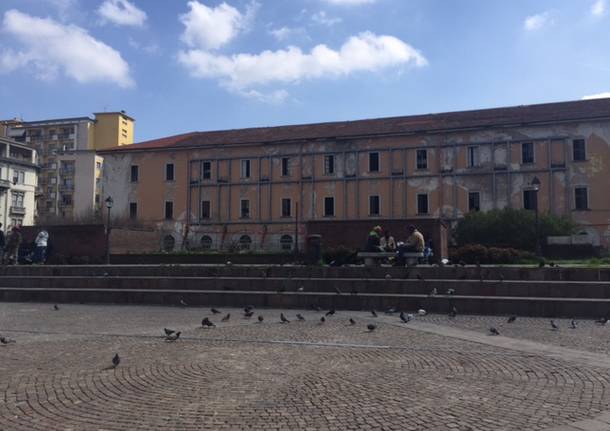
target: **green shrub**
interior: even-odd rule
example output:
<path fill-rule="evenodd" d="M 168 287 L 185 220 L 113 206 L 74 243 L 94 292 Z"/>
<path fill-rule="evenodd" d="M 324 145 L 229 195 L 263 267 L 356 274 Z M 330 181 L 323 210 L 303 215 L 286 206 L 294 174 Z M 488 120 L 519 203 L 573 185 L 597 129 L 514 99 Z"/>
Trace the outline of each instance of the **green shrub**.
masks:
<path fill-rule="evenodd" d="M 510 248 L 488 247 L 478 244 L 468 244 L 462 247 L 451 249 L 449 251 L 450 260 L 454 263 L 463 262 L 467 264 L 515 264 L 524 261 L 532 261 L 536 259 L 534 254 L 527 251 Z"/>
<path fill-rule="evenodd" d="M 454 233 L 454 237 L 459 248 L 468 244 L 480 244 L 488 247 L 511 248 L 532 251 L 536 248 L 536 232 L 535 213 L 531 211 L 506 208 L 499 210 L 493 210 L 486 212 L 471 212 L 459 221 Z M 540 214 L 539 223 L 539 233 L 541 242 L 546 236 L 565 235 L 572 235 L 576 230 L 576 225 L 571 218 L 549 214 Z"/>

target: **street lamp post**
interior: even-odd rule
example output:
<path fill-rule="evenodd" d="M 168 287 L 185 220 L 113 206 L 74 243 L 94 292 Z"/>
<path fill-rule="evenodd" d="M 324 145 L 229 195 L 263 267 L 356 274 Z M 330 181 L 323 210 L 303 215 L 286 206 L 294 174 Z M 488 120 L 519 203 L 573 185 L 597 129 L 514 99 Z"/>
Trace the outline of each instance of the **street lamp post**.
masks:
<path fill-rule="evenodd" d="M 105 201 L 105 202 L 107 209 L 107 215 L 106 238 L 106 254 L 105 258 L 106 262 L 106 266 L 110 264 L 110 232 L 111 228 L 110 219 L 110 215 L 111 209 L 113 205 L 113 201 L 112 197 L 109 196 Z"/>
<path fill-rule="evenodd" d="M 536 255 L 540 257 L 542 255 L 540 238 L 539 223 L 539 214 L 538 199 L 538 195 L 540 188 L 541 183 L 539 179 L 535 176 L 531 181 L 531 185 L 535 193 L 535 200 L 534 204 L 535 214 L 535 223 L 536 245 Z"/>

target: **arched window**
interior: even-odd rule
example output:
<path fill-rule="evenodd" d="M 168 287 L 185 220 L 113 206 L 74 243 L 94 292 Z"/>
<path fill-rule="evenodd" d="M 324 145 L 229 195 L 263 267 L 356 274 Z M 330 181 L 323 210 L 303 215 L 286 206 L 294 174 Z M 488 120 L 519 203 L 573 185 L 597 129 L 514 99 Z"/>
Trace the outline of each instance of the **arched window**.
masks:
<path fill-rule="evenodd" d="M 213 245 L 213 241 L 211 237 L 207 235 L 204 235 L 201 239 L 201 248 L 204 250 L 211 250 Z"/>
<path fill-rule="evenodd" d="M 252 241 L 250 237 L 247 235 L 242 235 L 239 240 L 239 244 L 240 250 L 250 250 L 251 248 Z"/>
<path fill-rule="evenodd" d="M 163 249 L 164 251 L 169 252 L 173 251 L 175 246 L 175 239 L 170 235 L 166 235 L 163 239 Z"/>
<path fill-rule="evenodd" d="M 280 238 L 280 242 L 281 250 L 284 251 L 291 251 L 293 247 L 293 240 L 292 236 L 288 235 L 284 235 Z"/>

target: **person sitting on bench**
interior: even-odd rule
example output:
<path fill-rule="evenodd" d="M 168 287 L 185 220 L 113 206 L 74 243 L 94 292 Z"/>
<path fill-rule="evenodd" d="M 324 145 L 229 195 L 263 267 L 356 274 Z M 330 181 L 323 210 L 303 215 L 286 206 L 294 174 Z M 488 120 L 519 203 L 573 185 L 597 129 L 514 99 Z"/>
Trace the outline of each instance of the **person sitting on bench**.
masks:
<path fill-rule="evenodd" d="M 366 244 L 365 249 L 366 252 L 382 252 L 383 250 L 380 245 L 380 236 L 383 229 L 379 226 L 375 226 L 369 233 Z"/>
<path fill-rule="evenodd" d="M 418 231 L 414 225 L 409 225 L 407 229 L 409 236 L 404 244 L 400 245 L 397 252 L 397 265 L 402 266 L 406 265 L 406 259 L 403 253 L 423 253 L 425 244 L 424 236 Z"/>

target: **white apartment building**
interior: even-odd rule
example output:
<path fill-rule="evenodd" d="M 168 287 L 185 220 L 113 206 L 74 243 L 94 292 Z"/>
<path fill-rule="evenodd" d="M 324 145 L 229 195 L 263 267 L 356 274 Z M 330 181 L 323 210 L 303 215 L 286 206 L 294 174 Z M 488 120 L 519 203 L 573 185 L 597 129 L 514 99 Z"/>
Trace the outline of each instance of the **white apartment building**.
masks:
<path fill-rule="evenodd" d="M 5 231 L 16 225 L 31 225 L 35 224 L 37 183 L 39 167 L 37 163 L 37 155 L 34 149 L 10 139 L 0 137 L 0 220 Z"/>

